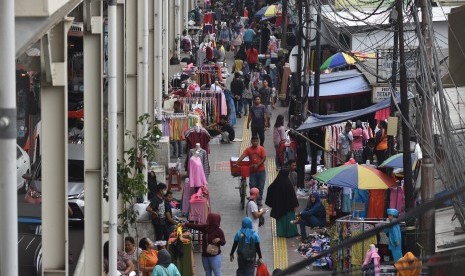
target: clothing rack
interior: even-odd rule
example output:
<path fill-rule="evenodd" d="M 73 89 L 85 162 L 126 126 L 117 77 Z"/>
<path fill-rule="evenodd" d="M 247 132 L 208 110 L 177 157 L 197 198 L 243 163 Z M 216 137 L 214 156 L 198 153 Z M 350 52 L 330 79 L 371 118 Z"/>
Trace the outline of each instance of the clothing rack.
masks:
<path fill-rule="evenodd" d="M 178 141 L 185 140 L 185 132 L 197 124 L 199 120 L 198 116 L 194 114 L 190 114 L 186 115 L 187 114 L 164 113 L 162 120 L 162 132 L 163 136 L 169 136 L 171 140 Z"/>

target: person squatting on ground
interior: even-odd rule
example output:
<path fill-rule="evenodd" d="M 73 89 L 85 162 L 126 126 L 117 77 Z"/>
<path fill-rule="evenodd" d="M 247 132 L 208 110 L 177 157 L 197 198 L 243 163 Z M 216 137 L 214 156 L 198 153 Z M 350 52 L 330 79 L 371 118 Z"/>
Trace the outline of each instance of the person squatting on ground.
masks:
<path fill-rule="evenodd" d="M 270 216 L 276 219 L 276 229 L 278 237 L 293 237 L 298 235 L 298 233 L 296 225 L 290 222 L 296 219 L 295 214 L 296 208 L 299 206 L 295 191 L 289 178 L 289 170 L 282 168 L 273 182 L 268 188 L 265 204 L 271 208 Z"/>
<path fill-rule="evenodd" d="M 134 238 L 130 236 L 126 236 L 128 237 L 125 237 L 125 251 L 128 256 L 134 265 L 134 270 L 138 270 L 138 259 L 142 251 L 142 249 L 137 246 L 136 246 Z"/>
<path fill-rule="evenodd" d="M 156 188 L 155 195 L 151 200 L 150 204 L 147 206 L 146 210 L 150 215 L 151 213 L 152 223 L 154 227 L 155 237 L 156 240 L 166 240 L 169 238 L 169 234 L 167 230 L 165 218 L 165 202 L 163 197 L 167 190 L 167 186 L 163 183 L 159 183 Z"/>
<path fill-rule="evenodd" d="M 118 250 L 117 255 L 117 271 L 123 275 L 135 275 L 134 271 L 135 267 L 133 263 L 129 257 L 128 256 L 126 252 Z M 104 271 L 105 275 L 108 275 L 109 271 L 109 240 L 104 243 L 103 249 L 104 265 Z M 134 273 L 132 274 L 129 273 Z"/>
<path fill-rule="evenodd" d="M 305 227 L 307 226 L 312 228 L 315 227 L 324 227 L 326 222 L 326 212 L 325 208 L 321 202 L 320 198 L 318 193 L 314 193 L 309 196 L 309 201 L 306 208 L 302 211 L 300 213 L 296 222 L 299 224 L 301 232 L 301 237 L 303 240 L 307 238 L 307 235 Z"/>
<path fill-rule="evenodd" d="M 219 214 L 215 213 L 210 213 L 207 217 L 206 223 L 204 224 L 185 223 L 184 226 L 191 229 L 198 230 L 202 232 L 202 261 L 203 267 L 207 276 L 215 275 L 216 276 L 221 276 L 221 262 L 222 258 L 221 253 L 221 246 L 224 246 L 226 242 L 223 230 L 220 227 L 221 218 Z M 217 255 L 212 255 L 207 252 L 207 245 L 210 244 L 217 245 L 219 248 Z"/>
<path fill-rule="evenodd" d="M 235 164 L 236 167 L 245 157 L 249 157 L 250 163 L 250 167 L 249 188 L 259 188 L 259 196 L 257 202 L 258 206 L 262 205 L 262 200 L 264 185 L 265 185 L 266 175 L 265 163 L 266 159 L 266 151 L 264 147 L 258 145 L 258 138 L 254 135 L 251 140 L 252 145 L 246 148 Z"/>
<path fill-rule="evenodd" d="M 261 262 L 262 256 L 260 246 L 260 239 L 258 233 L 252 229 L 252 221 L 249 217 L 245 217 L 242 221 L 242 228 L 235 233 L 234 242 L 230 254 L 230 262 L 234 261 L 234 254 L 237 248 L 237 255 L 238 268 L 236 272 L 236 276 L 255 276 L 255 270 L 256 256 L 257 254 Z"/>
<path fill-rule="evenodd" d="M 247 122 L 247 130 L 251 126 L 252 137 L 259 137 L 260 141 L 260 145 L 262 146 L 264 145 L 265 137 L 264 132 L 266 127 L 268 127 L 268 117 L 266 111 L 266 107 L 261 104 L 261 100 L 260 96 L 254 96 L 254 105 L 250 109 L 250 110 Z"/>

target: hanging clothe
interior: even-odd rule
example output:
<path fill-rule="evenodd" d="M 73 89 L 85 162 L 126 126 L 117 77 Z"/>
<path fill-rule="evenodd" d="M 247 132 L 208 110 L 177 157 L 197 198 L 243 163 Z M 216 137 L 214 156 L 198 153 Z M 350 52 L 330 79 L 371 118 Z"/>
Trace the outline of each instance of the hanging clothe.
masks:
<path fill-rule="evenodd" d="M 195 147 L 194 149 L 190 149 L 188 153 L 188 157 L 189 159 L 193 156 L 197 155 L 201 160 L 204 172 L 206 176 L 209 176 L 210 174 L 210 167 L 209 163 L 208 156 L 207 152 L 203 149 L 196 150 Z"/>
<path fill-rule="evenodd" d="M 403 187 L 396 186 L 398 187 L 392 187 L 388 190 L 390 190 L 390 201 L 389 208 L 391 208 L 396 209 L 399 213 L 399 215 L 403 215 L 405 212 L 405 197 Z"/>
<path fill-rule="evenodd" d="M 381 189 L 374 189 L 369 191 L 369 201 L 368 214 L 368 218 L 384 218 L 384 213 L 386 209 L 385 206 L 385 190 Z"/>
<path fill-rule="evenodd" d="M 201 158 L 195 155 L 189 159 L 189 179 L 190 187 L 199 187 L 203 186 L 207 184 L 207 182 L 202 163 Z"/>

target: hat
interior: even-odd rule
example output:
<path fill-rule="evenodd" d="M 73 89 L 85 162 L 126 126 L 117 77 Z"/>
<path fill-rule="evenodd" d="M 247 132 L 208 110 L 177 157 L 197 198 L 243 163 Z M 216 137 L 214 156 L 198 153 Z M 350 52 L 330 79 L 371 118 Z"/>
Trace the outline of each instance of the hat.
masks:
<path fill-rule="evenodd" d="M 255 200 L 258 196 L 259 192 L 259 189 L 257 188 L 251 188 L 250 191 L 250 195 L 249 199 L 251 200 Z"/>
<path fill-rule="evenodd" d="M 391 209 L 387 209 L 387 213 L 388 215 L 392 215 L 397 217 L 399 214 L 399 213 L 396 209 L 390 208 Z"/>

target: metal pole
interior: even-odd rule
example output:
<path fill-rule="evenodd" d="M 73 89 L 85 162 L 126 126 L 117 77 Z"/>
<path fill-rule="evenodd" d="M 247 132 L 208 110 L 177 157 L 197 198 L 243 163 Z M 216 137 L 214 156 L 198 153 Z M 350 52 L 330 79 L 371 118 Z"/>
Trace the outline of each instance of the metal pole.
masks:
<path fill-rule="evenodd" d="M 394 29 L 393 40 L 394 38 L 393 44 L 392 63 L 391 84 L 391 88 L 394 93 L 394 95 L 391 95 L 390 108 L 390 116 L 394 116 L 396 109 L 394 100 L 395 94 L 396 89 L 397 73 L 398 48 L 398 36 L 399 36 L 397 28 L 396 29 L 398 18 L 395 18 L 395 23 L 393 27 Z M 394 137 L 390 136 L 388 138 L 388 145 L 389 155 L 392 155 L 394 152 Z"/>
<path fill-rule="evenodd" d="M 281 43 L 281 47 L 282 49 L 286 49 L 287 47 L 287 12 L 288 0 L 282 0 L 282 32 Z"/>
<path fill-rule="evenodd" d="M 117 275 L 117 200 L 118 202 L 117 195 L 117 99 L 116 95 L 117 91 L 117 80 L 116 78 L 117 70 L 116 66 L 117 62 L 117 30 L 116 26 L 117 13 L 116 0 L 110 0 L 108 3 L 108 174 L 109 188 L 108 187 L 109 198 L 109 275 Z"/>
<path fill-rule="evenodd" d="M 298 10 L 298 21 L 299 19 L 298 28 L 297 38 L 298 42 L 298 47 L 297 68 L 297 74 L 298 86 L 297 97 L 296 97 L 298 102 L 301 103 L 302 97 L 302 51 L 303 53 L 302 44 L 302 40 L 303 30 L 302 26 L 303 22 L 302 0 L 297 0 Z M 295 109 L 300 111 L 300 105 Z M 297 115 L 299 114 L 294 114 Z"/>
<path fill-rule="evenodd" d="M 0 16 L 0 34 L 2 38 L 0 45 L 0 53 L 2 64 L 0 67 L 0 82 L 2 86 L 0 93 L 0 194 L 0 216 L 2 219 L 2 225 L 0 228 L 0 275 L 18 275 L 18 248 L 17 243 L 18 239 L 17 220 L 16 164 L 16 89 L 15 56 L 15 38 L 14 1 L 0 1 L 0 11 L 2 11 L 2 16 Z"/>
<path fill-rule="evenodd" d="M 434 199 L 434 180 L 433 162 L 431 154 L 429 150 L 425 150 L 423 153 L 423 157 L 421 165 L 421 196 L 423 202 L 428 202 Z M 421 219 L 421 230 L 423 234 L 422 244 L 424 249 L 424 254 L 431 256 L 434 252 L 434 210 L 428 210 L 423 215 Z M 433 145 L 432 126 L 432 97 L 426 95 L 423 97 L 422 108 L 422 116 L 424 124 L 422 128 L 422 136 L 424 145 Z M 431 68 L 432 54 L 432 41 L 429 28 L 431 27 L 428 14 L 430 14 L 429 5 L 427 0 L 421 1 L 422 24 L 422 32 L 424 39 L 426 48 L 428 68 Z"/>
<path fill-rule="evenodd" d="M 316 37 L 315 54 L 315 74 L 313 102 L 313 112 L 317 114 L 319 114 L 319 102 L 320 82 L 320 77 L 321 73 L 320 69 L 321 59 L 321 37 L 320 33 L 321 29 L 321 5 L 318 4 L 317 11 Z"/>
<path fill-rule="evenodd" d="M 398 15 L 398 25 L 399 37 L 400 83 L 401 111 L 404 118 L 402 121 L 402 129 L 403 161 L 404 179 L 405 201 L 406 212 L 408 212 L 414 208 L 413 188 L 412 179 L 412 168 L 410 150 L 410 145 L 409 141 L 410 137 L 410 131 L 408 126 L 409 114 L 409 105 L 408 98 L 407 81 L 405 59 L 403 21 L 403 2 L 399 0 L 396 3 Z M 408 251 L 413 251 L 414 247 L 414 235 L 407 235 L 407 243 L 406 247 Z M 411 224 L 407 221 L 408 226 Z"/>

